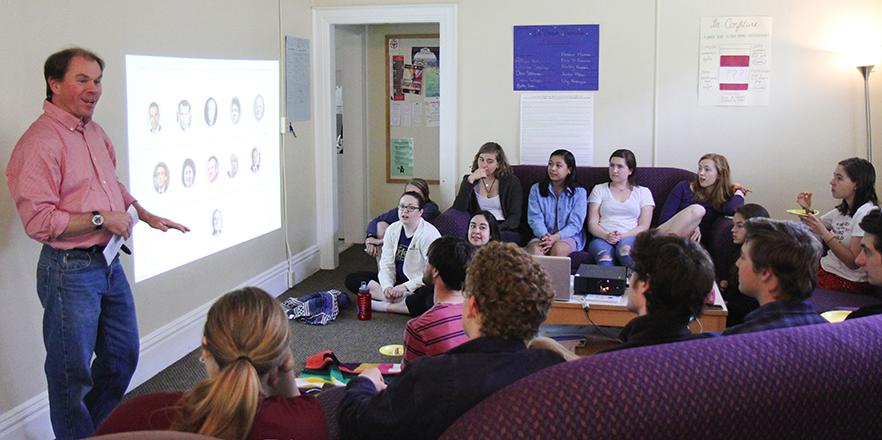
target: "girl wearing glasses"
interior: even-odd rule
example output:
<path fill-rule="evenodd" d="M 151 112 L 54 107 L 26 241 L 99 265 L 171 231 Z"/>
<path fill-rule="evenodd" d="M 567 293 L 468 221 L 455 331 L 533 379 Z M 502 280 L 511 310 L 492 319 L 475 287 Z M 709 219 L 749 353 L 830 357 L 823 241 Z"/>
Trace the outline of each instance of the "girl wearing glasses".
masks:
<path fill-rule="evenodd" d="M 421 217 L 426 201 L 419 192 L 409 191 L 401 196 L 398 206 L 398 220 L 390 225 L 386 230 L 379 265 L 379 272 L 375 274 L 365 273 L 355 273 L 347 276 L 346 285 L 353 285 L 362 281 L 367 281 L 373 299 L 372 310 L 386 312 L 408 313 L 403 300 L 423 285 L 423 273 L 428 260 L 427 256 L 429 245 L 441 235 L 436 228 Z"/>
<path fill-rule="evenodd" d="M 366 229 L 365 252 L 375 258 L 379 258 L 383 243 L 385 232 L 389 225 L 398 220 L 398 208 L 395 207 L 373 219 L 368 225 Z M 412 191 L 420 193 L 425 200 L 425 204 L 423 208 L 422 217 L 429 222 L 433 222 L 440 212 L 437 204 L 429 198 L 429 186 L 426 180 L 419 178 L 414 178 L 407 183 L 404 190 L 406 192 Z M 358 286 L 355 286 L 353 292 L 357 291 Z"/>
<path fill-rule="evenodd" d="M 470 220 L 466 239 L 473 247 L 478 248 L 492 241 L 500 241 L 499 227 L 493 214 L 487 211 L 479 211 L 474 214 Z M 434 286 L 431 284 L 427 284 L 418 288 L 413 294 L 406 297 L 404 302 L 389 305 L 388 311 L 403 314 L 408 314 L 412 317 L 416 317 L 421 315 L 430 309 L 434 304 Z"/>

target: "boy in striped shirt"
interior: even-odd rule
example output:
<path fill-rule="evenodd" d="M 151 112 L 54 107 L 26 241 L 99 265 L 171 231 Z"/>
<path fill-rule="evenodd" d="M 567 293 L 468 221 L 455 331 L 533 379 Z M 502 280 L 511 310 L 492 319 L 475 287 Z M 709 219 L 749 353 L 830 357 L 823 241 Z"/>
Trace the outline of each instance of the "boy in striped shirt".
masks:
<path fill-rule="evenodd" d="M 455 237 L 442 237 L 433 242 L 428 249 L 428 263 L 425 269 L 423 279 L 424 284 L 434 286 L 434 306 L 422 315 L 407 322 L 404 337 L 405 352 L 402 361 L 402 368 L 422 356 L 434 356 L 445 352 L 469 340 L 464 331 L 462 323 L 463 299 L 462 290 L 467 267 L 475 250 L 470 243 Z"/>

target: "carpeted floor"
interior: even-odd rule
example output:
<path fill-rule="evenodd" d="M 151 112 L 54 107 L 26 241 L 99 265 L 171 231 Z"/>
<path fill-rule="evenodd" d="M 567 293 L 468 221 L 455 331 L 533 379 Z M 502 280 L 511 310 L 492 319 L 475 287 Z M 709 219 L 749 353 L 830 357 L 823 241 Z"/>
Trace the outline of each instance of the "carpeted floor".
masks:
<path fill-rule="evenodd" d="M 374 313 L 372 321 L 358 321 L 353 306 L 341 311 L 337 319 L 324 326 L 312 326 L 296 321 L 291 321 L 293 336 L 292 348 L 299 370 L 303 368 L 306 356 L 328 349 L 332 349 L 342 362 L 398 362 L 400 357 L 388 357 L 378 353 L 378 348 L 384 345 L 402 342 L 404 327 L 408 317 L 394 314 Z M 299 296 L 315 291 L 335 288 L 345 292 L 343 282 L 349 272 L 376 270 L 376 261 L 363 252 L 362 246 L 354 246 L 340 254 L 340 266 L 335 270 L 317 272 L 279 297 L 280 302 L 291 296 Z M 186 390 L 205 377 L 204 369 L 199 360 L 198 349 L 189 354 L 127 394 L 126 398 L 148 393 Z M 353 294 L 347 292 L 353 305 L 356 301 Z M 194 347 L 199 342 L 194 340 Z"/>

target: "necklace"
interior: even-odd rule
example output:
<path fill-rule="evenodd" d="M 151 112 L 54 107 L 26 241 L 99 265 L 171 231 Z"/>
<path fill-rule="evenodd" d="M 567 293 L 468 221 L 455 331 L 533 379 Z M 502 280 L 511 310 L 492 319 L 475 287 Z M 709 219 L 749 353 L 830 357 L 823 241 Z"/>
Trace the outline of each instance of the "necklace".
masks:
<path fill-rule="evenodd" d="M 497 181 L 495 180 L 488 184 L 486 178 L 482 178 L 482 183 L 487 193 L 488 191 L 488 194 L 495 183 Z"/>

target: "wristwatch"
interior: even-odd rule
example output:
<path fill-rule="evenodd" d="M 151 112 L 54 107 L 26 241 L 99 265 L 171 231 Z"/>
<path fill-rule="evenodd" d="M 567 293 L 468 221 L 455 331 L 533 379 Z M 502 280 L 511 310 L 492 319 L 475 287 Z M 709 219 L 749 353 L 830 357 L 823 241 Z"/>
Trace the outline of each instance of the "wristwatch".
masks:
<path fill-rule="evenodd" d="M 102 229 L 104 223 L 104 219 L 103 215 L 100 214 L 99 211 L 92 211 L 92 216 L 91 221 L 94 226 L 95 226 L 95 230 L 99 230 Z"/>

